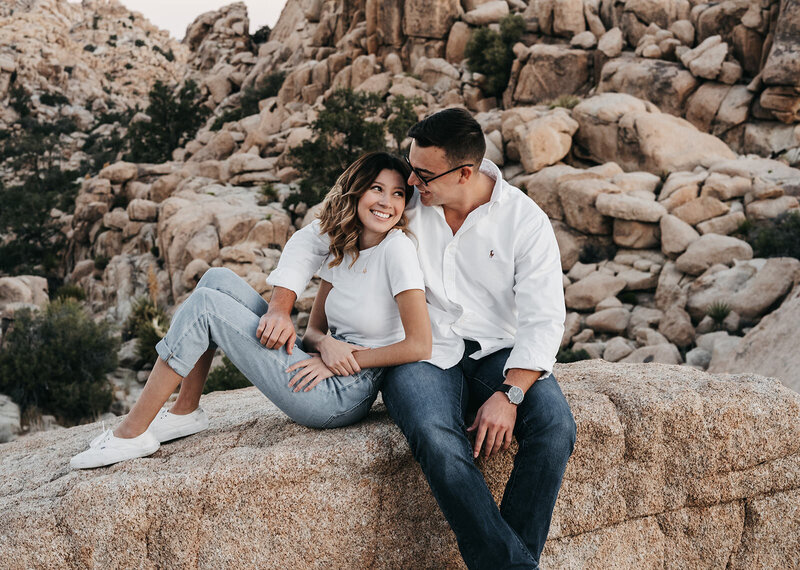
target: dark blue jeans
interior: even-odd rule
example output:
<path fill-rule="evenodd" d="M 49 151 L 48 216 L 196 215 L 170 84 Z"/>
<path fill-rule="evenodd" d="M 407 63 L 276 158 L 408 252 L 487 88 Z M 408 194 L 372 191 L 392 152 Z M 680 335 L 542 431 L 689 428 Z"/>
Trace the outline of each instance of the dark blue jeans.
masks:
<path fill-rule="evenodd" d="M 384 401 L 391 416 L 406 436 L 414 456 L 420 464 L 438 503 L 456 536 L 462 557 L 470 569 L 536 569 L 548 533 L 552 513 L 567 462 L 574 447 L 576 427 L 569 407 L 553 375 L 535 382 L 518 408 L 514 433 L 519 447 L 500 508 L 495 503 L 482 474 L 473 461 L 472 448 L 466 432 L 466 415 L 484 403 L 504 380 L 502 372 L 511 349 L 505 349 L 476 361 L 466 356 L 477 350 L 478 344 L 468 340 L 465 355 L 459 364 L 445 371 L 422 361 L 387 369 L 382 390 Z"/>

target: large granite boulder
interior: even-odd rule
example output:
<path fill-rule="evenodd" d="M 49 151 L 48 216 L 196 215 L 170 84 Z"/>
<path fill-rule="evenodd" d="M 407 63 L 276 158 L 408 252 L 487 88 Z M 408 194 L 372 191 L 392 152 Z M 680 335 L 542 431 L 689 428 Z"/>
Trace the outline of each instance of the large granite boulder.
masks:
<path fill-rule="evenodd" d="M 100 428 L 96 424 L 27 437 L 4 446 L 0 491 L 0 558 L 21 567 L 76 568 L 139 567 L 216 567 L 463 568 L 452 536 L 404 439 L 379 404 L 361 424 L 339 430 L 317 431 L 292 423 L 254 388 L 203 396 L 203 405 L 213 418 L 209 431 L 166 445 L 150 457 L 92 471 L 70 471 L 68 461 Z M 716 376 L 685 368 L 653 364 L 623 365 L 594 361 L 558 366 L 556 372 L 577 421 L 578 439 L 556 507 L 542 563 L 547 568 L 714 567 L 795 568 L 800 547 L 800 396 L 770 379 L 750 375 Z M 498 501 L 514 455 L 508 452 L 479 464 Z"/>
<path fill-rule="evenodd" d="M 650 59 L 627 57 L 611 59 L 602 69 L 600 81 L 597 89 L 598 93 L 612 92 L 617 93 L 625 93 L 652 102 L 665 112 L 680 116 L 683 112 L 688 98 L 697 88 L 699 83 L 690 72 L 682 68 L 679 64 L 658 59 Z"/>
<path fill-rule="evenodd" d="M 660 176 L 675 171 L 690 171 L 699 166 L 707 167 L 716 162 L 736 158 L 736 154 L 721 140 L 713 136 L 699 131 L 689 121 L 661 112 L 650 103 L 622 93 L 604 93 L 584 100 L 573 109 L 573 117 L 580 125 L 574 137 L 576 152 L 599 163 L 614 161 L 627 171 L 644 170 Z"/>
<path fill-rule="evenodd" d="M 750 372 L 769 375 L 780 379 L 783 384 L 800 393 L 800 360 L 797 349 L 798 335 L 798 322 L 800 318 L 800 286 L 795 286 L 794 290 L 788 295 L 779 308 L 766 316 L 742 338 L 727 357 L 712 359 L 709 365 L 709 371 L 718 372 Z"/>
<path fill-rule="evenodd" d="M 589 52 L 560 45 L 537 44 L 529 48 L 527 60 L 521 68 L 517 79 L 512 78 L 513 92 L 513 100 L 515 104 L 536 104 L 551 101 L 561 96 L 585 92 L 590 88 L 591 62 Z"/>

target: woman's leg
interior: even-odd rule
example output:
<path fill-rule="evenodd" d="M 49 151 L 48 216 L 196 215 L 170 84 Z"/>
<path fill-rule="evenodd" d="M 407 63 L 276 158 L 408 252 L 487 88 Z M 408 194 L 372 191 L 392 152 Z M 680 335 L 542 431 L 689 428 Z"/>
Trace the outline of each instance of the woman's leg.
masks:
<path fill-rule="evenodd" d="M 287 385 L 292 375 L 284 370 L 295 362 L 305 359 L 309 356 L 297 347 L 290 356 L 284 348 L 272 350 L 261 345 L 255 335 L 260 317 L 230 294 L 206 287 L 198 287 L 180 307 L 166 336 L 156 347 L 160 357 L 179 376 L 188 376 L 202 356 L 213 346 L 219 346 L 238 369 L 274 403 L 296 422 L 313 427 L 326 427 L 355 421 L 368 410 L 377 392 L 377 370 L 366 369 L 357 375 L 326 379 L 309 392 L 295 392 Z"/>
<path fill-rule="evenodd" d="M 185 415 L 190 413 L 197 409 L 215 352 L 215 347 L 210 347 L 202 356 L 190 373 L 185 377 L 181 383 L 178 397 L 169 410 L 172 414 L 181 415 Z"/>
<path fill-rule="evenodd" d="M 142 393 L 134 406 L 114 432 L 115 436 L 125 438 L 136 437 L 145 431 L 163 405 L 180 383 L 180 391 L 177 400 L 170 409 L 171 413 L 178 415 L 188 414 L 197 409 L 213 358 L 216 347 L 212 342 L 186 377 L 180 378 L 161 358 L 157 359 Z M 227 268 L 212 268 L 207 271 L 199 282 L 195 291 L 201 288 L 208 288 L 223 292 L 259 316 L 266 312 L 268 305 L 261 296 L 240 277 Z"/>
<path fill-rule="evenodd" d="M 114 431 L 114 436 L 122 438 L 131 438 L 136 437 L 144 433 L 157 414 L 160 409 L 181 381 L 181 377 L 170 368 L 162 359 L 158 358 L 148 378 L 146 385 L 136 403 L 120 425 Z"/>
<path fill-rule="evenodd" d="M 228 268 L 210 268 L 203 276 L 198 283 L 196 289 L 207 288 L 216 290 L 225 293 L 249 309 L 259 317 L 266 313 L 268 306 L 267 302 L 243 279 Z M 197 363 L 190 373 L 181 382 L 178 398 L 169 410 L 172 414 L 181 415 L 186 415 L 197 409 L 213 358 L 216 346 L 210 346 Z"/>

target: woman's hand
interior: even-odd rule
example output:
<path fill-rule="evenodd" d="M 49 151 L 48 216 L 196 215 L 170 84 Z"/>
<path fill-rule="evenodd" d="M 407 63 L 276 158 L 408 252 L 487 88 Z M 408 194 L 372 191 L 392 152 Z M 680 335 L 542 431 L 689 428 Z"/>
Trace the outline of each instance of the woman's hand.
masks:
<path fill-rule="evenodd" d="M 326 366 L 336 374 L 340 376 L 348 376 L 360 372 L 361 369 L 356 360 L 353 354 L 354 351 L 365 350 L 366 347 L 348 343 L 334 338 L 328 335 L 318 343 L 317 348 L 320 352 L 322 360 Z"/>
<path fill-rule="evenodd" d="M 332 370 L 327 367 L 319 355 L 314 354 L 311 358 L 301 361 L 295 363 L 285 370 L 291 372 L 298 370 L 300 371 L 292 377 L 288 385 L 290 387 L 294 387 L 294 392 L 298 392 L 303 388 L 306 392 L 312 389 L 324 379 L 334 376 L 335 374 Z"/>

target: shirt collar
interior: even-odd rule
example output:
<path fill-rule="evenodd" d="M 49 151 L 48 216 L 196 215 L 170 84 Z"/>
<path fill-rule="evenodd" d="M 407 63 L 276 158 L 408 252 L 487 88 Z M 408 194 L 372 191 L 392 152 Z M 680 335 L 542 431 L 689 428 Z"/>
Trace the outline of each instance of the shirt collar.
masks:
<path fill-rule="evenodd" d="M 500 170 L 498 166 L 494 164 L 491 160 L 484 158 L 480 166 L 480 172 L 484 173 L 495 181 L 495 182 L 489 204 L 491 208 L 494 203 L 499 203 L 507 197 L 508 193 L 508 185 L 503 178 Z"/>

